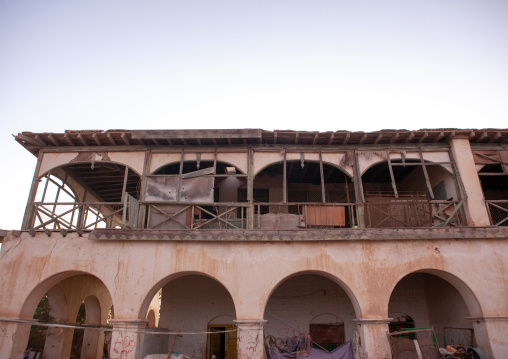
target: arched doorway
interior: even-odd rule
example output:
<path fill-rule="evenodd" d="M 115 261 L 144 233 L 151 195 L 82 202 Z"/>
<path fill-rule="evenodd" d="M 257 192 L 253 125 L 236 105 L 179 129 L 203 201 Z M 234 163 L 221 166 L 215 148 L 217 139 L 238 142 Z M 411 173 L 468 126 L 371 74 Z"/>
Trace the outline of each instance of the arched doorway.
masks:
<path fill-rule="evenodd" d="M 32 326 L 26 347 L 28 352 L 37 352 L 48 358 L 70 358 L 91 359 L 102 358 L 104 341 L 104 333 L 99 329 L 84 329 L 69 327 L 78 324 L 106 325 L 108 313 L 104 313 L 101 309 L 110 307 L 112 302 L 109 292 L 104 284 L 96 277 L 86 274 L 73 274 L 60 274 L 58 277 L 67 277 L 53 284 L 55 280 L 50 279 L 35 289 L 27 299 L 23 308 L 24 313 L 32 311 L 34 319 L 38 319 L 42 324 L 38 326 Z M 45 293 L 38 304 L 35 298 L 41 292 Z M 61 323 L 65 326 L 57 326 Z"/>
<path fill-rule="evenodd" d="M 182 333 L 182 335 L 154 335 L 144 334 L 144 351 L 143 356 L 150 354 L 167 354 L 170 349 L 175 352 L 199 359 L 211 358 L 212 354 L 218 359 L 236 359 L 237 355 L 236 346 L 236 330 L 233 321 L 236 317 L 235 307 L 231 296 L 226 288 L 216 280 L 208 276 L 194 273 L 188 273 L 165 279 L 151 291 L 157 294 L 149 294 L 141 311 L 148 318 L 151 311 L 149 302 L 160 294 L 160 316 L 157 329 L 150 329 L 161 332 Z"/>
<path fill-rule="evenodd" d="M 353 321 L 356 317 L 354 306 L 345 290 L 334 281 L 321 274 L 313 273 L 303 273 L 291 277 L 285 280 L 273 291 L 266 305 L 264 319 L 269 321 L 264 325 L 264 331 L 267 342 L 284 352 L 289 349 L 283 346 L 288 344 L 288 339 L 297 337 L 299 342 L 306 341 L 306 335 L 310 334 L 310 346 L 321 350 L 330 351 L 354 338 L 355 325 Z M 288 348 L 292 351 L 296 348 Z"/>
<path fill-rule="evenodd" d="M 391 331 L 409 326 L 402 326 L 403 322 L 417 328 L 434 328 L 436 339 L 440 347 L 452 344 L 471 346 L 478 346 L 474 333 L 473 322 L 467 319 L 472 315 L 468 306 L 477 306 L 476 297 L 468 290 L 462 288 L 462 293 L 448 281 L 437 275 L 423 272 L 409 274 L 402 278 L 395 287 L 392 292 L 389 303 L 389 314 L 393 319 L 390 327 Z"/>

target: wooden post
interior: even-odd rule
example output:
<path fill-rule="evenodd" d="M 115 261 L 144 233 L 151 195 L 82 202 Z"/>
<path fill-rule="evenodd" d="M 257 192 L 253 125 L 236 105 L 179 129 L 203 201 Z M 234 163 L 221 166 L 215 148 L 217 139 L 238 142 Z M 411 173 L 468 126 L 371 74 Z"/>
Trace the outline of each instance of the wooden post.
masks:
<path fill-rule="evenodd" d="M 365 202 L 364 198 L 362 182 L 359 164 L 358 159 L 358 155 L 356 151 L 354 151 L 354 157 L 353 170 L 355 195 L 356 209 L 357 214 L 358 228 L 365 228 L 364 203 Z"/>
<path fill-rule="evenodd" d="M 430 182 L 426 166 L 424 160 L 424 159 L 421 147 L 419 147 L 419 153 L 423 171 L 424 173 L 426 183 L 430 196 L 431 199 L 434 199 L 434 195 Z"/>
<path fill-rule="evenodd" d="M 181 191 L 182 177 L 183 170 L 184 156 L 184 151 L 182 148 L 181 155 L 179 171 L 178 183 L 177 192 L 177 202 L 180 202 Z"/>
<path fill-rule="evenodd" d="M 248 153 L 248 160 L 247 183 L 247 200 L 248 204 L 247 213 L 247 225 L 248 229 L 254 229 L 254 210 L 253 189 L 254 175 L 253 170 L 254 152 L 253 148 L 249 148 Z"/>
<path fill-rule="evenodd" d="M 322 158 L 322 153 L 320 150 L 319 155 L 319 159 L 320 173 L 321 185 L 322 199 L 322 203 L 326 203 L 325 183 L 324 180 L 324 172 Z"/>
<path fill-rule="evenodd" d="M 396 184 L 394 177 L 391 161 L 390 157 L 390 153 L 388 150 L 388 165 L 391 179 L 392 187 L 394 192 L 395 198 L 398 198 L 398 194 Z"/>
<path fill-rule="evenodd" d="M 43 156 L 43 152 L 41 150 L 39 153 L 37 162 L 33 178 L 31 187 L 28 198 L 24 216 L 21 229 L 24 230 L 30 229 L 33 224 L 34 217 L 35 213 L 35 210 L 33 205 L 35 198 L 38 186 L 39 173 L 42 161 Z"/>
<path fill-rule="evenodd" d="M 283 203 L 287 203 L 287 169 L 286 154 L 286 150 L 284 150 L 283 157 L 283 180 Z"/>
<path fill-rule="evenodd" d="M 127 166 L 125 167 L 124 178 L 122 192 L 121 201 L 124 202 L 126 191 L 127 182 L 128 176 L 128 170 L 129 170 Z"/>
<path fill-rule="evenodd" d="M 144 166 L 142 175 L 142 179 L 141 188 L 139 196 L 140 203 L 139 210 L 137 228 L 143 229 L 145 225 L 145 220 L 147 209 L 146 205 L 142 204 L 145 198 L 146 179 L 150 172 L 150 170 L 152 151 L 148 149 L 145 153 Z"/>

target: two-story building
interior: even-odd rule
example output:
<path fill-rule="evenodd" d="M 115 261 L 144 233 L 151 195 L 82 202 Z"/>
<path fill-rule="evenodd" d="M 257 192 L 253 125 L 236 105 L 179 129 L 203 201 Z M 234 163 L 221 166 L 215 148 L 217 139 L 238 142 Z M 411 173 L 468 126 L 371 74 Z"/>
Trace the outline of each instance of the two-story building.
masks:
<path fill-rule="evenodd" d="M 258 359 L 266 355 L 267 338 L 284 338 L 309 333 L 318 347 L 332 348 L 355 338 L 356 358 L 392 358 L 387 332 L 405 327 L 434 328 L 438 344 L 466 342 L 481 349 L 489 358 L 508 358 L 508 130 L 386 130 L 375 132 L 317 132 L 244 130 L 153 130 L 67 131 L 63 133 L 20 133 L 14 138 L 38 159 L 21 230 L 1 231 L 3 242 L 0 254 L 0 358 L 22 358 L 27 348 L 33 350 L 34 316 L 45 301 L 51 320 L 39 333 L 44 358 L 69 358 L 77 331 L 81 330 L 80 358 L 103 358 L 105 350 L 111 358 L 143 358 L 149 354 L 177 352 L 195 359 Z M 86 312 L 85 329 L 74 328 L 80 308 Z"/>

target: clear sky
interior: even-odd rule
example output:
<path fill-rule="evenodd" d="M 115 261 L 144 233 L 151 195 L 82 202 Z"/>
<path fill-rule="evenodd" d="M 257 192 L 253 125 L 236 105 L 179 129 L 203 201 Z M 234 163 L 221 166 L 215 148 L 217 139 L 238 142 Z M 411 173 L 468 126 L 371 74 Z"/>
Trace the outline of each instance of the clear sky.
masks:
<path fill-rule="evenodd" d="M 2 174 L 0 193 L 3 202 L 0 208 L 0 229 L 19 229 L 36 159 L 15 142 L 11 135 L 22 131 L 43 132 L 61 132 L 67 129 L 119 129 L 249 128 L 309 130 L 359 130 L 441 128 L 508 128 L 508 0 L 465 0 L 377 1 L 307 0 L 205 1 L 183 0 L 106 1 L 0 0 L 0 137 Z"/>

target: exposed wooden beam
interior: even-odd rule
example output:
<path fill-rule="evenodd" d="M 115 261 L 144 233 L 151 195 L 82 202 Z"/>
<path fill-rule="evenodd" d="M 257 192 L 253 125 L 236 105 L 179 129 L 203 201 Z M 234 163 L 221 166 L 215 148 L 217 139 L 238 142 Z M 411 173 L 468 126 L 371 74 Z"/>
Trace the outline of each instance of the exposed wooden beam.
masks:
<path fill-rule="evenodd" d="M 97 144 L 98 146 L 102 146 L 102 142 L 100 140 L 98 135 L 96 134 L 98 133 L 94 133 L 92 136 L 92 137 Z"/>
<path fill-rule="evenodd" d="M 78 140 L 80 141 L 83 146 L 88 146 L 88 145 L 82 134 L 78 133 L 77 136 Z"/>
<path fill-rule="evenodd" d="M 64 134 L 64 138 L 71 146 L 75 146 L 75 145 L 70 136 L 68 133 L 66 133 Z"/>
<path fill-rule="evenodd" d="M 420 139 L 419 138 L 419 143 L 423 143 L 423 141 L 428 137 L 428 133 L 426 130 Z"/>
<path fill-rule="evenodd" d="M 130 142 L 125 132 L 123 132 L 122 134 L 121 132 L 121 137 L 122 139 L 126 145 L 130 145 Z"/>
<path fill-rule="evenodd" d="M 319 132 L 317 132 L 314 137 L 312 145 L 313 144 L 314 146 L 317 142 L 319 134 Z"/>
<path fill-rule="evenodd" d="M 115 140 L 114 139 L 111 134 L 112 133 L 106 133 L 106 135 L 111 144 L 111 145 L 115 146 L 116 144 Z"/>
<path fill-rule="evenodd" d="M 215 138 L 212 138 L 212 143 L 213 141 L 214 146 L 217 146 L 217 142 Z"/>
<path fill-rule="evenodd" d="M 442 138 L 444 137 L 444 133 L 445 132 L 441 131 L 435 136 L 437 137 L 435 137 L 433 142 L 436 143 Z"/>
<path fill-rule="evenodd" d="M 347 145 L 347 144 L 349 141 L 351 134 L 351 132 L 347 132 L 345 136 L 343 141 L 343 145 Z"/>
<path fill-rule="evenodd" d="M 360 145 L 364 143 L 367 137 L 367 133 L 364 133 L 359 142 Z"/>
<path fill-rule="evenodd" d="M 56 138 L 52 135 L 54 134 L 49 133 L 48 136 L 48 140 L 56 146 L 59 146 L 60 145 Z"/>
<path fill-rule="evenodd" d="M 390 141 L 390 144 L 394 144 L 397 140 L 399 138 L 400 134 L 399 132 L 396 132 L 392 137 Z"/>
<path fill-rule="evenodd" d="M 409 143 L 414 137 L 414 133 L 412 130 L 406 138 L 405 137 L 404 143 Z"/>
<path fill-rule="evenodd" d="M 455 131 L 451 131 L 446 137 L 445 141 L 448 142 L 453 138 L 454 138 L 455 135 Z"/>
<path fill-rule="evenodd" d="M 329 145 L 331 145 L 333 143 L 335 136 L 335 132 L 332 132 L 329 139 L 328 144 Z"/>
<path fill-rule="evenodd" d="M 294 143 L 295 145 L 298 144 L 299 136 L 300 133 L 298 132 L 300 131 L 296 131 L 295 134 L 295 139 Z"/>
<path fill-rule="evenodd" d="M 480 142 L 488 136 L 488 133 L 485 131 L 484 130 L 475 142 L 478 143 Z"/>
<path fill-rule="evenodd" d="M 35 135 L 35 139 L 45 146 L 49 145 L 48 144 L 40 135 Z"/>
<path fill-rule="evenodd" d="M 498 140 L 501 136 L 501 132 L 499 131 L 497 132 L 496 133 L 496 134 L 489 139 L 488 143 L 492 143 Z"/>
<path fill-rule="evenodd" d="M 152 140 L 156 146 L 160 146 L 160 144 L 158 140 L 156 139 L 152 139 Z"/>
<path fill-rule="evenodd" d="M 197 142 L 200 147 L 202 144 L 200 139 L 198 138 L 197 137 Z"/>
<path fill-rule="evenodd" d="M 15 136 L 16 140 L 20 141 L 20 140 L 32 145 L 39 146 L 43 146 L 44 144 L 39 141 L 35 138 L 33 138 L 23 134 L 18 134 L 20 135 Z"/>
<path fill-rule="evenodd" d="M 277 133 L 277 131 L 274 131 L 274 144 L 278 143 L 277 142 L 278 131 Z"/>
<path fill-rule="evenodd" d="M 380 132 L 374 141 L 374 144 L 378 144 L 382 138 L 383 137 L 383 133 Z"/>

